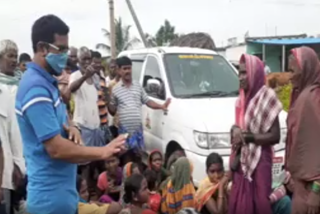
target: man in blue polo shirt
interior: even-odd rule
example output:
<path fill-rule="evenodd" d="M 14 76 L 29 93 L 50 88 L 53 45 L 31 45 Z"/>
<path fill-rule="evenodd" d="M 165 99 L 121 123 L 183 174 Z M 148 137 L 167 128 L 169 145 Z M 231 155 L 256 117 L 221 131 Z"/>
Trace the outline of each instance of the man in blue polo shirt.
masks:
<path fill-rule="evenodd" d="M 105 159 L 116 153 L 120 152 L 124 145 L 125 137 L 121 136 L 104 147 L 84 147 L 68 140 L 68 135 L 79 134 L 76 128 L 68 124 L 67 112 L 64 104 L 60 97 L 57 82 L 54 76 L 61 75 L 62 71 L 66 65 L 68 56 L 68 38 L 69 28 L 61 19 L 53 15 L 45 15 L 34 22 L 32 29 L 32 42 L 34 54 L 33 62 L 28 64 L 28 68 L 23 76 L 18 89 L 16 101 L 16 112 L 24 146 L 24 155 L 26 160 L 28 180 L 27 193 L 27 212 L 31 214 L 75 214 L 77 209 L 78 200 L 78 194 L 76 188 L 76 175 L 77 167 L 76 163 L 99 160 Z M 70 126 L 65 130 L 64 125 Z"/>

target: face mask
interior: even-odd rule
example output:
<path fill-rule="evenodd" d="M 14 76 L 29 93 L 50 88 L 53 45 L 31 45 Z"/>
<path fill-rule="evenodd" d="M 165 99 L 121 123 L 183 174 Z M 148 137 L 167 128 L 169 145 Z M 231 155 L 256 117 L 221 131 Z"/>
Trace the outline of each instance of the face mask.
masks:
<path fill-rule="evenodd" d="M 51 67 L 54 71 L 55 72 L 54 74 L 58 76 L 62 74 L 63 69 L 65 68 L 67 63 L 68 57 L 67 53 L 53 54 L 55 53 L 49 53 L 48 55 L 47 53 L 46 60 L 47 62 Z"/>

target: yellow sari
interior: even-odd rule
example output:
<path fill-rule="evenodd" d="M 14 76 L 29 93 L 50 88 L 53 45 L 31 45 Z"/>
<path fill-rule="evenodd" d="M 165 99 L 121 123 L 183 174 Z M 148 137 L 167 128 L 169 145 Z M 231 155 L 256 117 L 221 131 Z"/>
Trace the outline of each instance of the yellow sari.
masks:
<path fill-rule="evenodd" d="M 215 183 L 215 184 L 210 181 L 208 177 L 201 181 L 198 189 L 195 195 L 195 208 L 199 213 L 203 207 L 206 203 L 218 189 L 219 185 L 219 183 Z"/>

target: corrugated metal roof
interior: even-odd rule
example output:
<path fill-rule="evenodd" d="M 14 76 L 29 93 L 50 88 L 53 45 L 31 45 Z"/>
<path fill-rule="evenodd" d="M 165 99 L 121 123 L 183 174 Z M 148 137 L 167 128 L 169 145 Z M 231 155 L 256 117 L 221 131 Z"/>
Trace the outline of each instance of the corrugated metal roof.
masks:
<path fill-rule="evenodd" d="M 263 39 L 247 39 L 247 42 L 262 44 L 277 45 L 294 45 L 313 44 L 320 44 L 320 38 L 307 37 L 305 38 L 281 38 Z"/>

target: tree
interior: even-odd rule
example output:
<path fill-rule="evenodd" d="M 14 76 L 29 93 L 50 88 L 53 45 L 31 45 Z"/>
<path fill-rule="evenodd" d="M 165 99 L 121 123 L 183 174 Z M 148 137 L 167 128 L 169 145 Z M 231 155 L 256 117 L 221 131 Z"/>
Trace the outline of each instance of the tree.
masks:
<path fill-rule="evenodd" d="M 175 27 L 171 25 L 171 23 L 167 20 L 165 20 L 164 25 L 161 26 L 157 32 L 155 38 L 156 43 L 158 46 L 162 46 L 167 45 L 173 40 L 179 36 L 175 33 Z"/>
<path fill-rule="evenodd" d="M 129 49 L 131 47 L 135 44 L 142 42 L 136 37 L 131 38 L 130 35 L 130 31 L 131 25 L 123 25 L 121 18 L 117 19 L 115 19 L 115 39 L 117 54 L 122 51 L 125 50 Z M 100 43 L 96 44 L 96 49 L 103 49 L 109 51 L 110 51 L 111 48 L 110 45 L 108 45 L 104 43 Z M 108 38 L 110 42 L 110 32 L 106 29 L 102 28 L 102 32 L 104 37 Z"/>
<path fill-rule="evenodd" d="M 145 36 L 148 46 L 149 47 L 154 47 L 158 46 L 156 40 L 156 38 L 150 34 L 146 33 Z"/>

